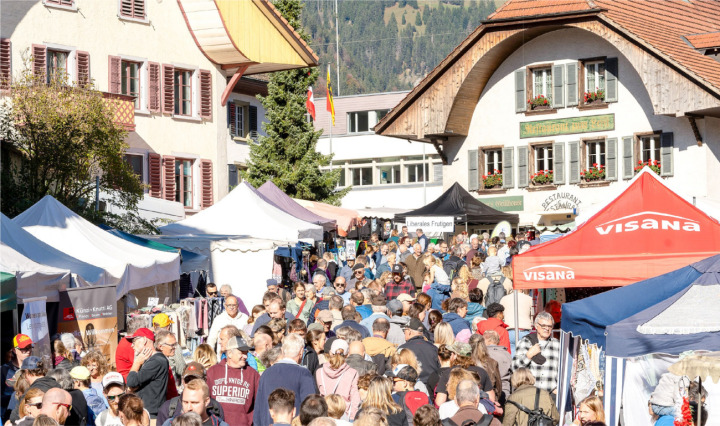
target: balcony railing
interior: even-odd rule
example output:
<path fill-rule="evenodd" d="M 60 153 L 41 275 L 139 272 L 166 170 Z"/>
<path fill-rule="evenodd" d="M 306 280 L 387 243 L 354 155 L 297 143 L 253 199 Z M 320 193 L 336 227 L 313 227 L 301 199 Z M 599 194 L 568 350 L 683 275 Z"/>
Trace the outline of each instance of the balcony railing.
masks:
<path fill-rule="evenodd" d="M 114 122 L 122 126 L 127 131 L 135 131 L 135 103 L 134 105 L 135 98 L 134 96 L 102 92 L 105 99 L 114 111 Z"/>

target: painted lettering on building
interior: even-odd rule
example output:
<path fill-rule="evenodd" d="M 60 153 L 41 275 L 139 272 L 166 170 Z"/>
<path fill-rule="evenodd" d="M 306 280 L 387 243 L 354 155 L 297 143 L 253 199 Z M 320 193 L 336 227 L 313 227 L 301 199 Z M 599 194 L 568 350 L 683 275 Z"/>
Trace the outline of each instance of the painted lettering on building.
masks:
<path fill-rule="evenodd" d="M 569 210 L 573 209 L 578 208 L 582 201 L 575 195 L 568 192 L 558 192 L 551 195 L 544 200 L 542 204 L 543 211 L 548 211 Z"/>
<path fill-rule="evenodd" d="M 524 122 L 520 122 L 520 138 L 526 138 L 570 134 L 583 133 L 614 130 L 614 114 L 605 114 L 600 115 L 581 117 L 575 117 L 563 119 L 542 120 L 538 121 Z"/>

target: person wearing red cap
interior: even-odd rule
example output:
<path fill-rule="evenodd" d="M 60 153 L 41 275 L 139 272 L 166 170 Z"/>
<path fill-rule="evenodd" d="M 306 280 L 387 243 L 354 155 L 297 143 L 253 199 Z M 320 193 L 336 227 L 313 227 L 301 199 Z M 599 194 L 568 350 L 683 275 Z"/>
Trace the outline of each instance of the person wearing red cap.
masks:
<path fill-rule="evenodd" d="M 22 362 L 32 354 L 33 343 L 30 337 L 24 334 L 17 334 L 13 340 L 13 348 L 11 352 L 11 360 L 5 364 L 3 364 L 1 368 L 0 381 L 1 393 L 0 414 L 3 423 L 7 420 L 6 416 L 9 416 L 8 406 L 14 392 L 14 388 L 6 383 L 8 379 L 12 379 L 16 372 L 20 369 Z"/>
<path fill-rule="evenodd" d="M 154 334 L 149 328 L 140 328 L 131 335 L 121 339 L 116 349 L 115 359 L 117 372 L 118 372 L 122 375 L 124 380 L 126 380 L 134 361 L 135 351 L 134 346 L 141 349 L 148 345 L 148 340 L 150 343 L 154 342 Z M 134 341 L 138 339 L 137 343 Z"/>

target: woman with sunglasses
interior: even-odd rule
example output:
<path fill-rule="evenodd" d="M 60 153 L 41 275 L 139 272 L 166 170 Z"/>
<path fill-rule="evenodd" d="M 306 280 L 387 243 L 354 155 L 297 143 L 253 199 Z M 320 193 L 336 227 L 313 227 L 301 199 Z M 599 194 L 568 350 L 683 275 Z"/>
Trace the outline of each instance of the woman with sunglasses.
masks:
<path fill-rule="evenodd" d="M 25 417 L 37 418 L 42 407 L 42 400 L 45 392 L 38 388 L 31 388 L 21 399 L 18 408 L 21 421 Z"/>

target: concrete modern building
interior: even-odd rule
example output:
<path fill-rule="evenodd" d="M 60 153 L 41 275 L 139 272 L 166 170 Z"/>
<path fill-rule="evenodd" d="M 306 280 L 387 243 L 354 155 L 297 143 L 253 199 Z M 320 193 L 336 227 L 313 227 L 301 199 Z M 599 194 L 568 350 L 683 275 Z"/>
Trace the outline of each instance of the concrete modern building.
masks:
<path fill-rule="evenodd" d="M 331 125 L 330 115 L 326 108 L 326 98 L 316 98 L 316 114 L 315 129 L 324 131 L 317 145 L 317 151 L 325 154 L 334 153 L 332 165 L 343 169 L 339 186 L 352 188 L 342 201 L 342 207 L 358 209 L 371 208 L 384 208 L 408 210 L 422 206 L 438 197 L 442 192 L 442 166 L 438 152 L 424 144 L 401 138 L 388 137 L 375 134 L 373 128 L 408 92 L 395 92 L 335 97 L 335 126 Z"/>
<path fill-rule="evenodd" d="M 720 190 L 715 183 L 720 172 L 720 29 L 720 3 L 699 1 L 571 0 L 560 2 L 510 0 L 497 10 L 374 127 L 380 135 L 424 142 L 435 149 L 443 161 L 443 188 L 458 182 L 496 209 L 519 212 L 521 225 L 556 224 L 571 222 L 577 212 L 604 202 L 624 188 L 640 166 L 651 164 L 671 187 L 688 198 L 720 200 Z"/>
<path fill-rule="evenodd" d="M 2 4 L 0 60 L 1 80 L 7 82 L 24 68 L 24 58 L 33 58 L 32 69 L 35 74 L 67 73 L 69 83 L 90 81 L 119 107 L 118 118 L 129 132 L 126 158 L 149 188 L 141 207 L 146 217 L 159 216 L 177 218 L 206 208 L 224 196 L 237 180 L 237 168 L 246 162 L 250 144 L 256 139 L 260 128 L 259 119 L 264 113 L 255 95 L 262 92 L 264 84 L 246 76 L 317 65 L 317 57 L 269 1 L 194 0 L 162 1 L 129 0 L 50 0 L 22 1 L 4 0 Z"/>

